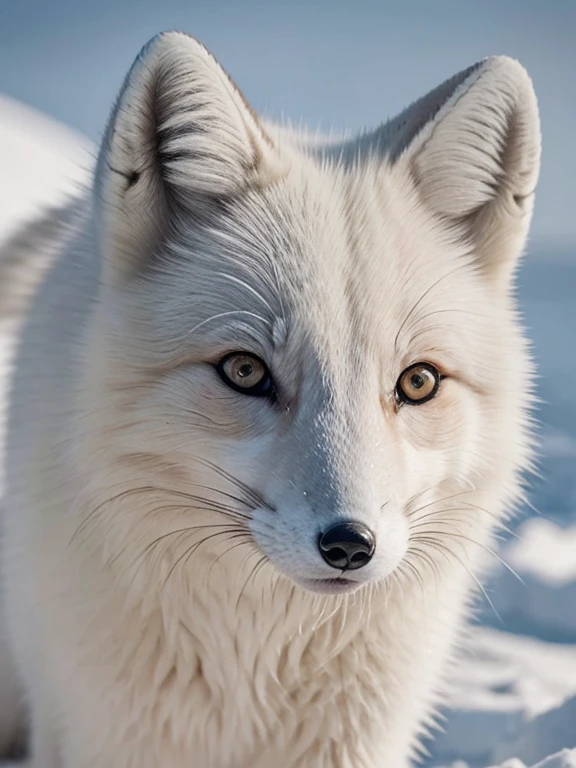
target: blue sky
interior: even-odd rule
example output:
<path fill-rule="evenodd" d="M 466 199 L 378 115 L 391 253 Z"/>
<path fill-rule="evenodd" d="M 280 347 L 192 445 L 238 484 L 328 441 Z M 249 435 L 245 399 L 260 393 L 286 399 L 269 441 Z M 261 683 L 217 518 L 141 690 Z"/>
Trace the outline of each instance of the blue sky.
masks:
<path fill-rule="evenodd" d="M 112 102 L 129 65 L 141 46 L 156 32 L 174 27 L 188 31 L 207 44 L 227 68 L 254 106 L 272 116 L 301 120 L 313 127 L 357 128 L 378 123 L 456 71 L 491 53 L 505 53 L 519 58 L 532 74 L 540 101 L 544 140 L 543 169 L 533 229 L 534 241 L 555 246 L 576 246 L 576 155 L 572 139 L 576 123 L 576 2 L 572 0 L 414 0 L 409 2 L 316 0 L 281 2 L 257 0 L 43 0 L 0 0 L 0 90 L 46 111 L 98 141 Z"/>

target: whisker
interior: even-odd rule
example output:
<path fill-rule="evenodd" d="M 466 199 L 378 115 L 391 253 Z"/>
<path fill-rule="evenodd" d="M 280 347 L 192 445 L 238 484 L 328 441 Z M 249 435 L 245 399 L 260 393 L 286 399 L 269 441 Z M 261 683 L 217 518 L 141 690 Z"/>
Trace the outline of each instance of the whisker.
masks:
<path fill-rule="evenodd" d="M 239 479 L 213 462 L 205 458 L 195 457 L 197 461 L 212 469 L 218 474 L 246 493 L 248 497 L 256 502 L 258 506 L 262 506 L 274 512 L 275 510 L 263 497 L 263 496 Z"/>
<path fill-rule="evenodd" d="M 424 600 L 425 588 L 423 580 L 420 573 L 414 565 L 409 559 L 405 559 L 401 565 L 409 568 L 415 577 L 420 586 L 421 592 L 422 600 Z"/>
<path fill-rule="evenodd" d="M 179 510 L 183 512 L 221 512 L 234 520 L 243 522 L 252 520 L 251 515 L 247 515 L 231 507 L 227 507 L 221 504 L 206 506 L 201 506 L 196 503 L 194 505 L 181 503 L 179 504 L 163 504 L 154 507 L 146 511 L 143 516 L 146 517 L 165 511 Z M 204 497 L 199 497 L 199 500 L 202 501 Z M 209 502 L 211 500 L 204 500 Z"/>
<path fill-rule="evenodd" d="M 201 488 L 205 490 L 209 490 L 217 493 L 230 499 L 242 504 L 251 509 L 253 505 L 248 503 L 246 500 L 232 494 L 213 487 L 194 483 L 194 488 Z"/>
<path fill-rule="evenodd" d="M 183 560 L 185 565 L 193 554 L 194 554 L 201 545 L 221 535 L 225 535 L 228 531 L 219 531 L 209 535 L 194 543 L 173 563 L 163 584 L 163 589 L 165 588 L 170 578 L 178 566 Z"/>
<path fill-rule="evenodd" d="M 231 551 L 248 543 L 252 544 L 253 542 L 251 535 L 246 531 L 238 532 L 230 536 L 230 540 L 241 539 L 243 540 L 233 545 L 227 549 L 216 558 L 211 565 L 208 571 L 206 581 L 208 579 L 213 569 L 223 557 Z"/>
<path fill-rule="evenodd" d="M 68 546 L 70 546 L 105 506 L 121 499 L 134 495 L 150 493 L 163 493 L 191 501 L 209 505 L 208 507 L 198 508 L 210 511 L 220 512 L 239 519 L 250 520 L 251 516 L 222 504 L 214 500 L 201 496 L 158 486 L 149 485 L 132 488 L 120 492 L 110 497 L 99 504 L 86 516 L 75 531 L 71 538 Z M 198 507 L 190 507 L 195 510 Z"/>
<path fill-rule="evenodd" d="M 479 580 L 462 559 L 452 550 L 441 543 L 433 539 L 428 539 L 425 543 L 441 552 L 443 552 L 445 557 L 448 555 L 452 556 L 464 569 L 475 583 L 483 595 L 492 610 L 500 622 L 504 625 L 506 624 L 498 612 L 493 603 L 486 590 Z M 419 549 L 420 556 L 423 551 Z"/>
<path fill-rule="evenodd" d="M 240 285 L 257 297 L 266 307 L 268 309 L 272 312 L 275 312 L 269 303 L 253 286 L 246 282 L 235 276 L 225 272 L 220 271 L 216 273 L 216 274 Z"/>
<path fill-rule="evenodd" d="M 449 507 L 445 509 L 433 511 L 419 517 L 413 522 L 409 522 L 409 526 L 411 530 L 416 530 L 420 521 L 430 518 L 438 518 L 439 521 L 447 521 L 468 523 L 470 519 L 462 517 L 450 517 L 446 516 L 445 512 L 465 512 L 468 510 L 458 507 Z M 466 501 L 460 501 L 459 503 L 464 504 L 469 508 L 476 509 L 494 518 L 497 522 L 498 527 L 513 537 L 518 538 L 518 534 L 503 523 L 496 514 L 488 510 L 477 505 L 472 504 Z"/>
<path fill-rule="evenodd" d="M 210 525 L 195 525 L 173 530 L 159 536 L 146 546 L 139 557 L 145 555 L 162 541 L 174 535 L 187 533 L 194 530 L 208 529 L 212 529 L 216 528 L 221 529 L 227 529 L 221 532 L 238 532 L 240 529 L 232 527 L 228 524 L 212 524 Z"/>
<path fill-rule="evenodd" d="M 480 313 L 472 312 L 468 310 L 457 308 L 446 308 L 448 309 L 435 310 L 424 315 L 418 319 L 422 322 L 432 316 L 440 314 L 451 313 L 463 314 L 466 315 L 476 317 L 476 318 L 487 319 L 487 315 Z"/>
<path fill-rule="evenodd" d="M 215 320 L 225 317 L 234 315 L 245 314 L 249 315 L 269 325 L 270 325 L 270 321 L 265 318 L 247 310 L 232 310 L 224 312 L 218 313 L 211 316 L 202 321 L 189 330 L 187 335 L 191 335 L 205 325 Z"/>
<path fill-rule="evenodd" d="M 459 503 L 466 505 L 466 506 L 480 511 L 486 514 L 491 517 L 497 521 L 498 526 L 513 536 L 517 537 L 517 534 L 509 528 L 501 521 L 500 516 L 493 512 L 483 507 L 471 502 L 462 499 Z"/>
<path fill-rule="evenodd" d="M 454 523 L 458 523 L 467 522 L 462 520 L 462 518 L 456 518 L 445 516 L 440 517 L 442 518 L 429 520 L 426 522 L 419 522 L 415 525 L 410 526 L 410 531 L 415 532 L 422 530 L 430 532 L 430 526 L 440 526 L 445 530 L 441 531 L 433 531 L 440 536 L 462 537 L 463 535 L 454 529 Z M 501 535 L 496 533 L 492 536 L 500 541 L 504 541 L 504 537 Z"/>
<path fill-rule="evenodd" d="M 463 534 L 457 533 L 450 533 L 450 536 L 467 541 L 480 547 L 485 551 L 492 556 L 508 570 L 522 585 L 526 586 L 526 584 L 519 574 L 489 546 L 475 540 Z"/>
<path fill-rule="evenodd" d="M 439 504 L 472 492 L 468 490 L 465 490 L 446 496 L 440 499 L 434 500 L 423 505 L 414 510 L 407 513 L 407 517 L 410 518 L 419 512 L 436 504 Z"/>
<path fill-rule="evenodd" d="M 459 264 L 459 265 L 438 278 L 429 286 L 415 303 L 405 317 L 398 330 L 394 342 L 394 348 L 398 350 L 398 341 L 401 333 L 409 320 L 425 298 L 436 286 L 456 272 L 464 268 L 465 264 Z"/>
<path fill-rule="evenodd" d="M 142 563 L 145 555 L 161 542 L 163 540 L 169 537 L 173 534 L 176 535 L 177 542 L 185 537 L 190 530 L 198 529 L 207 527 L 210 528 L 214 526 L 195 526 L 188 529 L 183 529 L 176 531 L 170 532 L 159 537 L 147 546 L 132 562 L 131 567 L 135 567 L 138 562 Z M 230 538 L 233 538 L 241 534 L 238 527 L 231 527 L 224 530 L 218 531 L 214 536 L 230 534 Z M 200 544 L 212 537 L 206 537 L 200 542 L 194 542 Z M 245 531 L 241 531 L 242 535 L 248 535 Z M 134 574 L 134 580 L 137 574 L 138 568 Z M 167 585 L 165 581 L 164 586 Z"/>
<path fill-rule="evenodd" d="M 434 576 L 435 582 L 437 588 L 440 577 L 440 572 L 437 564 L 429 553 L 421 549 L 420 554 L 421 558 L 427 562 L 431 569 Z M 413 541 L 424 541 L 424 537 L 413 537 Z"/>
<path fill-rule="evenodd" d="M 241 600 L 250 580 L 255 573 L 262 567 L 263 563 L 267 561 L 266 556 L 262 555 L 259 559 L 249 574 L 248 578 L 246 579 L 238 597 L 235 608 L 236 612 L 238 611 Z M 251 555 L 256 554 L 255 552 Z"/>

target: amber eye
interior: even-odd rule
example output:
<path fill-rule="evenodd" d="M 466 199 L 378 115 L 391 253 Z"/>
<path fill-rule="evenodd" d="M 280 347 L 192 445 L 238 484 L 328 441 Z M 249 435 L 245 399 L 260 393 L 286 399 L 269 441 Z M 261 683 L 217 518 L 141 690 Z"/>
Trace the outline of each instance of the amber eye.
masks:
<path fill-rule="evenodd" d="M 405 369 L 398 379 L 396 386 L 396 395 L 399 401 L 405 403 L 415 405 L 423 404 L 435 396 L 438 390 L 441 378 L 439 371 L 432 364 L 423 362 L 414 364 Z"/>
<path fill-rule="evenodd" d="M 253 396 L 268 397 L 273 396 L 274 388 L 270 373 L 264 362 L 256 356 L 245 352 L 232 352 L 227 355 L 217 364 L 216 369 L 221 379 L 231 388 L 244 394 Z"/>

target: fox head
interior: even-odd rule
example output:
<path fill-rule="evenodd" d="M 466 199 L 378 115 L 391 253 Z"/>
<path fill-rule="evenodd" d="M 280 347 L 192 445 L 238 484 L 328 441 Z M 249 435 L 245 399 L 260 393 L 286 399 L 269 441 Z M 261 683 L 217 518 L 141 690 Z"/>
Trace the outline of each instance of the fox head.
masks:
<path fill-rule="evenodd" d="M 515 314 L 511 288 L 515 266 L 525 244 L 539 167 L 540 141 L 537 105 L 528 75 L 518 63 L 506 57 L 488 58 L 451 78 L 388 123 L 353 139 L 321 143 L 268 125 L 254 113 L 230 78 L 202 45 L 182 33 L 165 33 L 153 39 L 138 57 L 121 91 L 100 151 L 93 196 L 94 230 L 101 267 L 99 298 L 91 327 L 84 388 L 89 394 L 90 410 L 83 427 L 91 472 L 100 479 L 87 524 L 101 529 L 110 561 L 188 578 L 210 561 L 234 580 L 247 561 L 285 576 L 307 591 L 334 594 L 382 582 L 393 573 L 437 558 L 444 541 L 485 514 L 500 515 L 518 492 L 518 476 L 530 457 L 527 427 L 531 369 Z"/>

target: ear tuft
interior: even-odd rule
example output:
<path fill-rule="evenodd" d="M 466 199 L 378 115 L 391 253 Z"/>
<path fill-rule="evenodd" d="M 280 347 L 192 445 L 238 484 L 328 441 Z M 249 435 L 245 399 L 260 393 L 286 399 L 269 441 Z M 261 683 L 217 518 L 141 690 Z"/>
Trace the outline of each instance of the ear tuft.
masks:
<path fill-rule="evenodd" d="M 506 193 L 521 200 L 534 192 L 539 168 L 540 141 L 537 105 L 531 82 L 526 72 L 518 62 L 504 56 L 488 58 L 478 66 L 461 82 L 435 115 L 415 137 L 407 151 L 412 154 L 414 170 L 428 200 L 440 214 L 456 217 L 467 215 L 500 194 Z"/>
<path fill-rule="evenodd" d="M 115 262 L 119 275 L 132 271 L 142 263 L 144 249 L 149 252 L 158 241 L 175 204 L 197 215 L 215 200 L 237 195 L 250 186 L 270 183 L 284 171 L 278 153 L 238 89 L 207 49 L 191 37 L 182 33 L 168 32 L 153 38 L 140 53 L 126 79 L 110 121 L 100 153 L 96 182 L 97 202 L 102 219 L 102 229 L 106 234 L 103 248 L 108 262 Z"/>
<path fill-rule="evenodd" d="M 504 56 L 494 56 L 464 70 L 415 103 L 383 128 L 379 139 L 392 163 L 403 166 L 413 179 L 421 199 L 432 212 L 456 226 L 463 227 L 482 266 L 498 279 L 503 275 L 507 278 L 524 244 L 531 216 L 534 194 L 539 172 L 541 143 L 537 102 L 529 76 L 519 62 Z"/>

